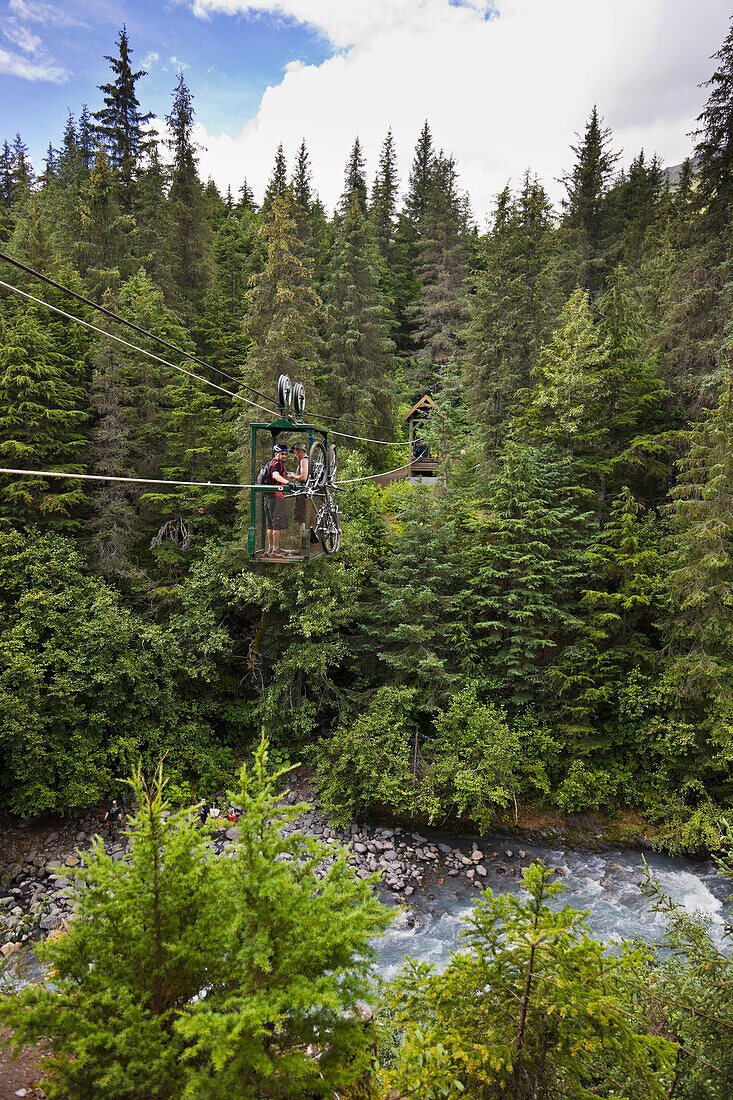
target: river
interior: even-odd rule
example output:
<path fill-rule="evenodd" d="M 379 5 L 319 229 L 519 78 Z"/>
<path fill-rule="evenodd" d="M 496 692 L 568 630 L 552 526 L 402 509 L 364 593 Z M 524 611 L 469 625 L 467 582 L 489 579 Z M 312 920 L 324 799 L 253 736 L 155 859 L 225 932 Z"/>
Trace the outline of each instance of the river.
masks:
<path fill-rule="evenodd" d="M 663 918 L 650 908 L 638 885 L 645 877 L 645 860 L 664 892 L 691 913 L 697 911 L 710 919 L 712 933 L 719 942 L 723 939 L 726 920 L 733 920 L 733 908 L 729 900 L 733 884 L 717 873 L 714 864 L 701 860 L 679 859 L 648 852 L 617 850 L 600 853 L 538 846 L 493 837 L 489 846 L 499 853 L 513 852 L 505 862 L 519 866 L 539 857 L 546 865 L 560 869 L 560 878 L 566 889 L 554 906 L 567 904 L 589 913 L 588 922 L 594 934 L 609 944 L 615 939 L 637 936 L 652 942 L 663 932 Z M 399 916 L 383 938 L 377 941 L 378 971 L 384 979 L 394 975 L 408 956 L 443 965 L 458 944 L 463 919 L 477 902 L 478 891 L 461 879 L 445 877 L 439 873 L 411 896 L 409 909 Z M 511 878 L 490 869 L 483 883 L 495 893 L 520 890 L 521 878 Z M 470 852 L 472 838 L 461 838 L 460 845 Z M 433 842 L 447 838 L 452 845 L 459 843 L 456 837 L 444 838 L 434 834 Z M 517 860 L 518 848 L 526 853 L 526 860 Z M 483 849 L 487 840 L 475 838 Z"/>

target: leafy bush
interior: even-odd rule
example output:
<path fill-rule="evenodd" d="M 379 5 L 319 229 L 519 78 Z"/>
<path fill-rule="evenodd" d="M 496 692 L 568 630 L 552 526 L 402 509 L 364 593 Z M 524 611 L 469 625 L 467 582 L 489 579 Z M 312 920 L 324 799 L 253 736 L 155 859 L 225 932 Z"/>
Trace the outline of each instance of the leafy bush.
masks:
<path fill-rule="evenodd" d="M 188 776 L 206 774 L 220 785 L 232 774 L 233 759 L 217 745 L 207 718 L 205 694 L 188 668 L 187 656 L 176 634 L 124 608 L 116 591 L 103 581 L 85 574 L 83 562 L 68 540 L 50 536 L 28 538 L 12 532 L 0 535 L 0 805 L 28 817 L 44 812 L 66 812 L 98 802 L 118 775 L 129 772 L 130 762 L 141 755 L 149 762 L 166 752 L 172 781 L 179 783 Z M 181 798 L 191 793 L 181 786 Z"/>
<path fill-rule="evenodd" d="M 335 818 L 345 822 L 374 806 L 382 806 L 396 812 L 406 811 L 412 806 L 414 785 L 410 771 L 410 755 L 412 736 L 411 712 L 417 693 L 414 689 L 385 687 L 375 693 L 366 711 L 351 722 L 339 725 L 332 736 L 321 741 L 314 753 L 318 774 L 318 787 L 324 805 Z"/>
<path fill-rule="evenodd" d="M 566 812 L 575 812 L 596 809 L 608 804 L 617 792 L 619 777 L 604 769 L 591 767 L 582 760 L 575 760 L 571 765 L 566 776 L 554 794 L 553 800 L 560 809 Z"/>
<path fill-rule="evenodd" d="M 431 761 L 426 767 L 421 794 L 421 801 L 432 823 L 442 816 L 469 817 L 483 830 L 487 827 L 496 808 L 506 806 L 512 798 L 519 755 L 519 736 L 508 727 L 505 714 L 495 706 L 478 702 L 476 685 L 469 685 L 454 696 L 447 710 L 438 715 L 435 721 L 437 737 L 431 749 Z"/>

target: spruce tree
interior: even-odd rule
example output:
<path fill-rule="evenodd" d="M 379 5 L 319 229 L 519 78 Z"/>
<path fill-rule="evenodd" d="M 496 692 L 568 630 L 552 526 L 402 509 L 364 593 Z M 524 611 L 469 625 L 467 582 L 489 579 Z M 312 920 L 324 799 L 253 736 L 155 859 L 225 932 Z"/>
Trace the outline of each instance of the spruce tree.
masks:
<path fill-rule="evenodd" d="M 33 170 L 28 155 L 28 147 L 22 139 L 20 133 L 16 133 L 12 149 L 12 205 L 19 204 L 30 195 L 34 182 Z"/>
<path fill-rule="evenodd" d="M 658 498 L 666 491 L 670 475 L 669 464 L 677 422 L 670 404 L 671 395 L 659 376 L 659 351 L 650 345 L 642 310 L 626 269 L 620 265 L 608 278 L 606 291 L 598 303 L 601 333 L 607 338 L 608 356 L 599 366 L 600 376 L 597 417 L 604 429 L 598 461 L 597 475 L 603 500 L 607 486 L 614 496 L 625 485 L 631 486 L 648 499 Z"/>
<path fill-rule="evenodd" d="M 433 184 L 433 177 L 436 158 L 429 126 L 426 120 L 421 131 L 415 150 L 404 203 L 404 210 L 415 234 L 419 235 L 423 219 L 425 215 Z"/>
<path fill-rule="evenodd" d="M 252 278 L 252 288 L 247 295 L 247 315 L 245 319 L 245 333 L 250 341 L 251 350 L 244 372 L 244 378 L 261 390 L 274 396 L 279 374 L 286 373 L 293 382 L 300 381 L 306 385 L 319 376 L 321 356 L 320 330 L 323 313 L 322 303 L 314 287 L 312 267 L 305 247 L 298 234 L 294 204 L 289 187 L 283 195 L 274 198 L 261 226 L 260 235 L 267 252 L 267 259 L 263 270 Z M 246 425 L 248 414 L 242 413 L 241 425 Z"/>
<path fill-rule="evenodd" d="M 608 195 L 607 204 L 609 222 L 616 240 L 615 251 L 619 259 L 631 270 L 638 271 L 642 266 L 646 251 L 659 243 L 650 239 L 651 231 L 662 222 L 665 195 L 662 164 L 656 156 L 647 162 L 643 149 L 632 162 L 627 171 L 622 171 Z"/>
<path fill-rule="evenodd" d="M 172 109 L 166 120 L 171 137 L 167 143 L 172 157 L 171 182 L 168 198 L 169 217 L 171 222 L 170 250 L 174 261 L 173 276 L 186 311 L 190 313 L 199 306 L 211 273 L 211 232 L 207 218 L 208 209 L 205 195 L 197 174 L 197 158 L 191 136 L 194 115 L 191 94 L 180 71 L 174 94 Z"/>
<path fill-rule="evenodd" d="M 529 385 L 532 369 L 560 305 L 554 273 L 556 242 L 550 201 L 542 185 L 527 172 L 520 192 L 514 196 L 508 186 L 499 195 L 490 231 L 480 244 L 480 265 L 476 277 L 476 292 L 469 299 L 470 320 L 466 332 L 465 378 L 470 388 L 472 405 L 485 430 L 485 443 L 492 448 L 500 445 L 506 418 L 519 390 Z"/>
<path fill-rule="evenodd" d="M 181 296 L 174 280 L 174 271 L 177 261 L 173 254 L 174 237 L 172 219 L 172 209 L 166 194 L 169 174 L 161 159 L 158 143 L 153 142 L 147 154 L 145 165 L 141 171 L 135 189 L 135 212 L 136 230 L 134 240 L 134 260 L 144 266 L 153 281 L 163 292 L 167 300 L 173 302 Z"/>
<path fill-rule="evenodd" d="M 107 289 L 116 289 L 121 277 L 120 264 L 128 250 L 128 239 L 134 228 L 132 218 L 123 213 L 117 200 L 114 178 L 105 150 L 100 148 L 81 196 L 81 236 L 77 243 L 78 266 L 93 296 L 99 301 Z"/>
<path fill-rule="evenodd" d="M 94 416 L 90 453 L 91 463 L 94 473 L 114 477 L 139 477 L 132 436 L 133 404 L 132 389 L 121 349 L 111 341 L 101 339 L 92 356 L 92 380 L 90 401 Z M 92 484 L 90 514 L 86 522 L 91 562 L 99 572 L 120 578 L 129 577 L 138 571 L 133 563 L 133 548 L 140 536 L 139 507 L 140 488 L 132 483 L 102 481 Z"/>
<path fill-rule="evenodd" d="M 399 181 L 397 174 L 395 143 L 390 129 L 386 136 L 380 153 L 379 166 L 373 185 L 369 210 L 369 215 L 378 249 L 383 260 L 388 264 L 395 232 L 395 222 Z"/>
<path fill-rule="evenodd" d="M 0 242 L 4 243 L 11 235 L 14 222 L 12 211 L 12 196 L 13 192 L 12 181 L 12 169 L 13 163 L 11 149 L 6 139 L 0 151 Z"/>
<path fill-rule="evenodd" d="M 423 215 L 417 249 L 417 268 L 420 284 L 420 296 L 415 308 L 415 327 L 413 338 L 418 348 L 416 365 L 411 372 L 416 389 L 425 389 L 435 385 L 440 373 L 459 350 L 461 338 L 468 319 L 467 285 L 468 267 L 467 226 L 464 203 L 457 187 L 457 176 L 454 159 L 440 155 L 433 166 L 432 180 Z"/>
<path fill-rule="evenodd" d="M 666 566 L 667 613 L 664 628 L 669 651 L 668 673 L 678 698 L 698 703 L 712 700 L 729 704 L 733 694 L 733 491 L 733 385 L 729 378 L 716 408 L 706 414 L 690 433 L 688 453 L 680 463 L 679 479 L 671 494 L 669 513 L 670 532 Z"/>
<path fill-rule="evenodd" d="M 576 737 L 583 729 L 586 748 L 589 736 L 600 724 L 615 737 L 619 720 L 617 699 L 627 677 L 651 673 L 654 666 L 657 635 L 652 625 L 657 621 L 661 607 L 663 560 L 660 525 L 654 511 L 646 511 L 626 485 L 611 502 L 607 522 L 590 543 L 588 553 L 589 581 L 582 598 L 583 626 L 562 660 L 553 670 L 552 678 L 565 723 L 570 725 Z"/>
<path fill-rule="evenodd" d="M 728 227 L 733 209 L 733 25 L 722 45 L 712 58 L 716 63 L 714 73 L 703 86 L 710 89 L 708 100 L 698 119 L 700 126 L 695 135 L 698 139 L 695 150 L 697 182 L 695 192 L 696 203 L 702 214 L 702 226 L 707 238 L 719 238 Z"/>
<path fill-rule="evenodd" d="M 295 202 L 306 214 L 310 214 L 313 196 L 312 192 L 310 158 L 304 139 L 298 149 L 292 183 L 293 197 Z"/>
<path fill-rule="evenodd" d="M 567 450 L 569 454 L 581 459 L 596 453 L 606 428 L 597 415 L 602 385 L 602 371 L 608 362 L 609 346 L 591 317 L 588 291 L 579 287 L 569 299 L 560 316 L 557 329 L 541 351 L 533 373 L 535 389 L 521 391 L 513 425 L 515 434 L 539 446 L 551 442 Z"/>
<path fill-rule="evenodd" d="M 534 448 L 509 441 L 498 458 L 498 464 L 482 488 L 477 505 L 468 515 L 467 524 L 471 537 L 465 543 L 464 566 L 468 576 L 462 604 L 462 619 L 471 623 L 478 667 L 486 679 L 499 678 L 515 704 L 541 696 L 547 682 L 547 668 L 558 661 L 567 645 L 574 639 L 580 626 L 580 596 L 588 571 L 586 549 L 594 531 L 592 518 L 582 502 L 572 467 L 552 447 Z"/>
<path fill-rule="evenodd" d="M 167 444 L 161 462 L 162 477 L 170 480 L 208 482 L 229 481 L 228 454 L 232 446 L 232 412 L 227 397 L 223 409 L 213 390 L 196 381 L 177 374 L 177 380 L 166 387 L 166 403 L 170 408 L 166 431 Z M 194 542 L 216 531 L 226 518 L 231 522 L 232 510 L 226 506 L 232 499 L 232 491 L 211 487 L 180 486 L 173 489 L 148 491 L 142 499 L 148 508 L 152 508 L 159 526 L 152 539 L 151 546 L 160 565 L 166 567 L 169 575 L 178 573 L 186 552 Z M 183 366 L 196 370 L 195 363 L 184 361 Z"/>
<path fill-rule="evenodd" d="M 367 188 L 365 172 L 365 162 L 358 135 L 354 142 L 345 170 L 344 189 L 342 193 L 339 205 L 339 212 L 343 216 L 349 207 L 352 197 L 356 199 L 360 212 L 365 216 L 367 209 Z"/>
<path fill-rule="evenodd" d="M 92 437 L 92 463 L 96 471 L 114 476 L 160 478 L 166 450 L 170 446 L 171 388 L 177 387 L 179 375 L 143 355 L 126 350 L 102 337 L 95 352 L 92 397 L 95 421 Z M 147 508 L 139 503 L 146 488 L 142 485 L 110 482 L 96 484 L 91 491 L 92 509 L 89 524 L 94 563 L 101 571 L 125 577 L 140 575 L 139 556 L 152 536 L 158 532 L 164 521 L 156 500 L 152 499 Z M 144 270 L 140 270 L 121 287 L 116 308 L 135 323 L 185 349 L 189 340 L 179 321 L 165 306 L 162 294 Z M 149 343 L 142 337 L 138 337 L 142 347 Z"/>
<path fill-rule="evenodd" d="M 262 213 L 268 213 L 275 198 L 282 198 L 288 190 L 287 165 L 282 143 L 280 143 L 277 150 L 272 174 L 265 190 L 262 207 Z"/>
<path fill-rule="evenodd" d="M 8 209 L 12 206 L 13 200 L 13 156 L 11 148 L 7 140 L 5 140 L 0 155 L 0 201 L 4 208 Z"/>
<path fill-rule="evenodd" d="M 7 466 L 33 470 L 56 470 L 79 473 L 84 471 L 86 406 L 82 365 L 69 360 L 57 347 L 32 307 L 22 307 L 9 317 L 0 319 L 2 338 L 0 342 L 0 455 Z M 0 492 L 0 523 L 22 526 L 42 521 L 61 529 L 73 527 L 85 498 L 81 481 L 19 476 L 3 476 Z"/>
<path fill-rule="evenodd" d="M 78 145 L 83 167 L 86 172 L 90 171 L 93 163 L 96 149 L 95 130 L 91 114 L 86 103 L 84 103 L 79 117 L 78 130 Z"/>
<path fill-rule="evenodd" d="M 401 501 L 387 550 L 372 573 L 372 589 L 362 611 L 360 638 L 356 648 L 361 666 L 375 682 L 417 689 L 417 709 L 432 715 L 444 705 L 455 688 L 462 683 L 475 658 L 475 632 L 466 629 L 465 596 L 469 579 L 466 572 L 467 558 L 455 553 L 460 536 L 456 528 L 456 511 L 465 505 L 452 495 L 439 497 L 423 487 L 415 487 Z"/>
<path fill-rule="evenodd" d="M 142 115 L 135 87 L 138 81 L 147 74 L 145 70 L 133 71 L 131 63 L 132 52 L 124 24 L 117 37 L 118 52 L 117 56 L 105 55 L 115 76 L 112 82 L 98 87 L 103 94 L 104 107 L 92 115 L 96 121 L 95 130 L 107 151 L 118 190 L 118 199 L 125 214 L 132 214 L 134 197 L 133 190 L 150 139 L 145 130 L 145 125 L 153 116 L 151 112 Z"/>
<path fill-rule="evenodd" d="M 371 228 L 360 207 L 358 197 L 354 192 L 338 226 L 329 280 L 326 289 L 328 344 L 328 367 L 323 384 L 334 412 L 347 418 L 357 428 L 348 428 L 353 433 L 362 430 L 366 435 L 374 423 L 384 424 L 390 421 L 395 372 L 394 345 L 389 333 L 389 318 L 379 286 L 380 263 Z"/>
<path fill-rule="evenodd" d="M 240 197 L 238 206 L 240 210 L 256 210 L 256 204 L 254 200 L 254 194 L 245 177 L 239 192 Z"/>
<path fill-rule="evenodd" d="M 595 295 L 600 288 L 603 280 L 605 252 L 608 246 L 608 225 L 607 196 L 618 155 L 610 150 L 611 130 L 604 128 L 596 106 L 594 106 L 579 144 L 570 147 L 577 158 L 574 166 L 563 180 L 567 193 L 563 205 L 565 213 L 565 225 L 570 231 L 573 253 L 570 278 Z"/>

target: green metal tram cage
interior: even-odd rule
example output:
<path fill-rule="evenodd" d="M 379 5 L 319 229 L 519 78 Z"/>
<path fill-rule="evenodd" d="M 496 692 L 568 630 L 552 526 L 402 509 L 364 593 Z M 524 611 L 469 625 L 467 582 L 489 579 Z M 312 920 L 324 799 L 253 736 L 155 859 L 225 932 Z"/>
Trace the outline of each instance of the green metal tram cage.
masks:
<path fill-rule="evenodd" d="M 298 423 L 286 418 L 281 407 L 281 417 L 270 423 L 251 423 L 250 524 L 248 534 L 248 561 L 268 565 L 309 564 L 324 553 L 322 545 L 313 534 L 316 522 L 316 515 L 313 505 L 304 494 L 296 494 L 292 490 L 274 486 L 257 484 L 257 473 L 273 455 L 275 443 L 283 443 L 290 447 L 296 439 L 304 439 L 308 453 L 314 441 L 322 440 L 327 452 L 329 443 L 327 432 L 312 424 Z M 280 549 L 283 556 L 267 557 L 267 530 L 264 498 L 279 491 L 283 492 L 288 526 L 280 531 Z M 301 523 L 304 523 L 304 535 L 301 537 Z"/>

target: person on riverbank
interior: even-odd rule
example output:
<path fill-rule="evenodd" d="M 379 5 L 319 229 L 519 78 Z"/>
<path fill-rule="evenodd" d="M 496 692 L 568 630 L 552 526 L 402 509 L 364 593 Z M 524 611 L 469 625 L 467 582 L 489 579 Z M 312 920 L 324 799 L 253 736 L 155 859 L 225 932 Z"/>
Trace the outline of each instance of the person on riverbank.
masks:
<path fill-rule="evenodd" d="M 123 819 L 123 813 L 121 808 L 118 804 L 116 800 L 113 800 L 110 807 L 106 813 L 104 818 L 104 822 L 108 836 L 112 839 L 116 838 L 117 829 L 121 826 Z"/>
<path fill-rule="evenodd" d="M 199 809 L 199 815 L 200 823 L 203 827 L 207 822 L 209 817 L 210 805 L 209 801 L 204 801 L 201 805 Z"/>

